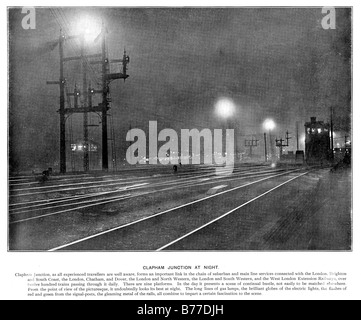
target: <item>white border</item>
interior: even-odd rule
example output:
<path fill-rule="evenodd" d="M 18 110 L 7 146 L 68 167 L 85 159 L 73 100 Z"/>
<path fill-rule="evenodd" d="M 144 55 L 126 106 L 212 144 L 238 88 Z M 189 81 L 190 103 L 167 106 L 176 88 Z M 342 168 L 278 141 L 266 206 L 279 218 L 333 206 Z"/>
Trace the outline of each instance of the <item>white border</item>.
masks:
<path fill-rule="evenodd" d="M 308 294 L 296 294 L 287 297 L 277 296 L 276 299 L 360 299 L 361 278 L 360 265 L 360 209 L 358 195 L 360 195 L 358 159 L 359 159 L 359 140 L 353 139 L 354 178 L 353 247 L 353 253 L 317 252 L 258 252 L 184 253 L 180 252 L 174 253 L 163 252 L 153 253 L 56 253 L 7 253 L 7 156 L 5 151 L 7 149 L 7 77 L 1 77 L 2 105 L 0 118 L 1 124 L 0 148 L 2 156 L 0 173 L 2 186 L 1 191 L 0 250 L 0 298 L 14 300 L 25 297 L 18 292 L 24 290 L 23 281 L 15 280 L 13 276 L 15 272 L 74 272 L 93 271 L 110 272 L 135 270 L 140 272 L 143 265 L 168 265 L 183 264 L 219 265 L 222 271 L 322 271 L 326 272 L 331 271 L 348 272 L 350 286 L 346 294 L 325 294 L 321 297 Z M 338 6 L 342 7 L 353 6 L 353 53 L 354 75 L 353 73 L 354 88 L 360 88 L 360 68 L 359 64 L 360 42 L 358 30 L 361 30 L 360 21 L 360 6 L 359 1 L 304 1 L 260 1 L 254 0 L 251 6 L 301 6 Z M 0 20 L 3 21 L 1 31 L 1 53 L 2 69 L 5 74 L 7 62 L 7 31 L 6 23 L 7 19 L 7 6 L 74 6 L 74 1 L 51 2 L 47 1 L 5 1 L 5 6 L 2 6 Z M 143 1 L 136 0 L 123 3 L 127 6 L 250 6 L 250 1 Z M 359 94 L 360 90 L 354 90 L 353 95 L 353 119 L 361 119 L 359 114 L 360 102 Z M 121 6 L 123 1 L 103 1 L 101 6 Z M 87 6 L 95 6 L 100 2 L 88 1 Z"/>

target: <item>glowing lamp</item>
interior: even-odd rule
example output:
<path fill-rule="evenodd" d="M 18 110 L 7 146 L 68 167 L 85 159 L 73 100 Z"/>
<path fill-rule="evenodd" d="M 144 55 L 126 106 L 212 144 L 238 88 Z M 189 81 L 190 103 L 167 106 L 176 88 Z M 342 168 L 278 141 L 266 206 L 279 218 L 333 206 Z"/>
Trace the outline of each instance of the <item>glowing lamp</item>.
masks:
<path fill-rule="evenodd" d="M 264 124 L 264 128 L 269 131 L 271 131 L 276 127 L 275 123 L 272 119 L 268 119 L 266 120 L 265 120 Z"/>
<path fill-rule="evenodd" d="M 232 100 L 227 98 L 221 98 L 216 104 L 216 114 L 220 117 L 226 119 L 231 118 L 235 113 L 235 106 Z"/>

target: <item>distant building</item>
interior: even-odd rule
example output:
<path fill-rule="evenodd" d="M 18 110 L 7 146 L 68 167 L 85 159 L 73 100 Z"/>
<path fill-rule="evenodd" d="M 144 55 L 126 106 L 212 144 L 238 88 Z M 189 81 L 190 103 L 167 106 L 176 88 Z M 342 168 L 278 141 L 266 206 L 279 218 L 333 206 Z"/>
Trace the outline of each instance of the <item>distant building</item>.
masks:
<path fill-rule="evenodd" d="M 99 144 L 90 139 L 88 142 L 88 144 L 86 144 L 84 140 L 79 140 L 69 146 L 71 147 L 71 150 L 73 152 L 79 152 L 83 153 L 86 149 L 88 145 L 88 152 L 98 152 L 100 148 Z"/>
<path fill-rule="evenodd" d="M 330 143 L 330 125 L 321 121 L 317 121 L 315 117 L 311 117 L 311 122 L 305 122 L 305 136 L 306 134 L 305 143 L 305 155 L 308 162 L 318 161 L 329 160 L 332 154 Z"/>

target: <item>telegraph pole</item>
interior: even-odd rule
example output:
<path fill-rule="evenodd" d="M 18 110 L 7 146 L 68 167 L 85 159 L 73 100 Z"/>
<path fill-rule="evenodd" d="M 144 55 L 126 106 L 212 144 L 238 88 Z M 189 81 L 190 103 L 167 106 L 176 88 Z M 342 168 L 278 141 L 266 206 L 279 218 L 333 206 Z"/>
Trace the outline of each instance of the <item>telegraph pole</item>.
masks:
<path fill-rule="evenodd" d="M 60 118 L 60 173 L 64 174 L 66 171 L 66 130 L 65 107 L 65 90 L 64 67 L 63 61 L 64 57 L 64 46 L 63 46 L 65 38 L 61 30 L 60 34 L 59 41 L 60 69 L 59 85 L 60 89 L 60 106 L 59 110 Z"/>
<path fill-rule="evenodd" d="M 111 60 L 107 57 L 106 46 L 106 35 L 107 31 L 105 26 L 103 23 L 102 28 L 102 51 L 101 55 L 102 71 L 102 104 L 101 102 L 102 110 L 102 166 L 103 170 L 108 170 L 108 140 L 107 117 L 107 113 L 109 109 L 109 102 L 108 98 L 109 88 L 109 82 L 113 80 L 120 79 L 124 79 L 124 81 L 130 76 L 127 73 L 127 65 L 130 61 L 129 57 L 124 49 L 123 59 L 119 59 Z M 123 73 L 109 73 L 109 63 L 122 63 L 123 68 L 122 69 Z"/>
<path fill-rule="evenodd" d="M 275 154 L 274 151 L 276 151 L 272 149 L 274 149 L 273 146 L 272 141 L 271 130 L 269 130 L 269 138 L 270 142 L 269 140 L 270 146 L 269 145 L 270 149 L 270 153 L 271 161 L 275 160 L 274 159 Z"/>
<path fill-rule="evenodd" d="M 334 136 L 333 129 L 334 131 L 333 126 L 333 107 L 330 108 L 331 115 L 330 124 L 331 138 L 330 136 L 331 142 L 331 159 L 335 158 L 334 157 Z"/>
<path fill-rule="evenodd" d="M 351 148 L 351 142 L 349 141 L 350 137 L 349 135 L 345 135 L 345 150 L 347 148 Z"/>
<path fill-rule="evenodd" d="M 103 170 L 108 170 L 108 139 L 107 118 L 108 102 L 107 98 L 108 90 L 108 85 L 106 75 L 107 74 L 108 62 L 109 62 L 106 55 L 106 33 L 105 26 L 106 25 L 102 24 L 102 80 L 102 115 L 101 119 L 102 125 L 102 166 Z"/>
<path fill-rule="evenodd" d="M 287 143 L 286 145 L 288 148 L 289 144 L 289 140 L 292 138 L 289 136 L 289 132 L 287 130 L 286 135 L 286 139 Z"/>
<path fill-rule="evenodd" d="M 88 113 L 87 106 L 88 108 L 87 99 L 88 95 L 87 84 L 87 63 L 85 55 L 85 41 L 84 36 L 82 36 L 81 41 L 81 58 L 82 62 L 83 86 L 83 103 L 82 107 L 84 108 L 83 117 L 83 138 L 84 142 L 83 151 L 84 152 L 83 159 L 83 167 L 85 172 L 89 172 L 89 141 L 88 118 Z"/>
<path fill-rule="evenodd" d="M 264 139 L 265 153 L 265 161 L 267 162 L 268 161 L 267 156 L 267 140 L 266 133 L 264 133 Z"/>

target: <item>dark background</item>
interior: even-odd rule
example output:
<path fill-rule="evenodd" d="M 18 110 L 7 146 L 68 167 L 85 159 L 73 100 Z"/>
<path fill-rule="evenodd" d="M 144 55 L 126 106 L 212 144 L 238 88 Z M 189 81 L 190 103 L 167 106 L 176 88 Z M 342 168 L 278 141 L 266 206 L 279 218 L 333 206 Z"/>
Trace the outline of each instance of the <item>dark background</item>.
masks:
<path fill-rule="evenodd" d="M 108 50 L 110 58 L 121 58 L 125 47 L 130 56 L 129 79 L 125 82 L 118 80 L 111 84 L 112 101 L 111 112 L 113 118 L 117 158 L 124 159 L 127 146 L 126 133 L 130 128 L 140 128 L 147 132 L 149 120 L 158 120 L 158 129 L 171 128 L 178 132 L 182 129 L 222 128 L 222 123 L 214 113 L 215 104 L 220 97 L 231 98 L 237 106 L 237 114 L 233 122 L 238 131 L 240 149 L 244 144 L 243 140 L 253 135 L 257 138 L 263 137 L 262 123 L 268 116 L 276 121 L 275 136 L 283 137 L 287 129 L 295 137 L 295 122 L 300 121 L 300 131 L 312 115 L 326 122 L 330 121 L 330 107 L 334 107 L 335 119 L 335 143 L 343 144 L 345 134 L 351 134 L 351 8 L 336 8 L 336 30 L 324 30 L 320 24 L 324 16 L 321 8 L 103 8 L 99 7 L 79 8 L 56 7 L 52 8 L 36 8 L 36 30 L 24 30 L 20 24 L 24 16 L 19 8 L 8 9 L 9 25 L 9 163 L 11 171 L 26 170 L 50 166 L 57 168 L 59 163 L 59 87 L 46 85 L 46 80 L 59 80 L 59 53 L 52 43 L 58 39 L 61 27 L 65 34 L 72 35 L 84 15 L 92 17 L 97 23 L 103 20 L 108 28 Z M 80 63 L 68 63 L 65 73 L 68 83 L 69 91 L 73 91 L 75 83 L 81 87 L 81 74 Z M 74 139 L 82 139 L 82 117 L 77 115 L 72 117 Z M 79 43 L 74 39 L 66 44 L 66 56 L 79 54 Z M 100 68 L 95 66 L 89 72 L 89 79 L 95 87 L 100 80 Z M 101 144 L 100 127 L 90 129 L 90 138 Z M 99 118 L 92 114 L 90 123 L 99 124 Z M 95 44 L 88 51 L 99 52 L 101 47 Z M 296 141 L 293 137 L 290 150 L 295 150 Z M 114 72 L 120 71 L 114 66 Z"/>

